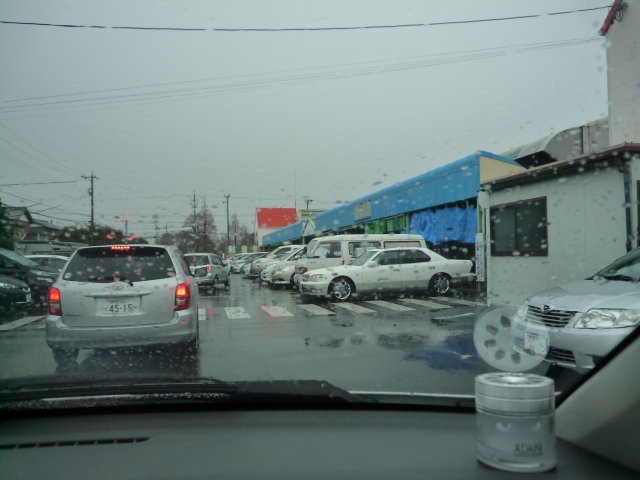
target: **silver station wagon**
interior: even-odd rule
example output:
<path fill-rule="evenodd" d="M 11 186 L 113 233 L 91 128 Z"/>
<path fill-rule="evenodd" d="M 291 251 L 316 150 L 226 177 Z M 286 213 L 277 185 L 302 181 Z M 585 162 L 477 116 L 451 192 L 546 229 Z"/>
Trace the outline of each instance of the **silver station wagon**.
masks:
<path fill-rule="evenodd" d="M 58 363 L 76 359 L 80 349 L 90 348 L 138 347 L 152 345 L 164 345 L 196 349 L 198 341 L 198 287 L 182 254 L 174 246 L 120 245 L 108 245 L 82 248 L 75 252 L 56 282 L 50 288 L 48 302 L 48 314 L 45 320 L 46 340 Z M 206 274 L 206 270 L 198 269 L 195 276 Z"/>

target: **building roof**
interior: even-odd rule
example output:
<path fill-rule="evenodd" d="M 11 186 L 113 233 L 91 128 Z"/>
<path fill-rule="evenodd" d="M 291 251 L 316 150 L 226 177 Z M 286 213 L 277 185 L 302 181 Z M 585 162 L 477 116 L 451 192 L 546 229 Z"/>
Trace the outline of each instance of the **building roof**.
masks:
<path fill-rule="evenodd" d="M 298 239 L 302 237 L 304 228 L 308 220 L 302 220 L 293 224 L 264 235 L 262 239 L 263 246 L 266 246 L 287 241 Z"/>
<path fill-rule="evenodd" d="M 30 213 L 26 207 L 13 207 L 4 205 L 10 220 L 19 220 L 23 215 L 27 217 L 29 223 L 33 223 L 34 221 Z"/>
<path fill-rule="evenodd" d="M 554 162 L 520 172 L 501 177 L 482 183 L 482 187 L 489 190 L 498 190 L 522 184 L 545 180 L 549 178 L 578 173 L 590 167 L 598 168 L 604 162 L 621 157 L 626 160 L 630 159 L 632 154 L 637 154 L 636 157 L 640 157 L 640 143 L 625 143 L 602 149 L 596 152 L 581 155 L 571 158 Z"/>
<path fill-rule="evenodd" d="M 276 228 L 288 226 L 298 221 L 297 214 L 297 210 L 294 208 L 257 208 L 256 210 L 257 222 L 258 228 Z"/>
<path fill-rule="evenodd" d="M 52 223 L 42 220 L 37 219 L 33 219 L 32 225 L 36 227 L 42 227 L 46 229 L 53 230 L 61 230 L 62 227 L 55 225 Z"/>
<path fill-rule="evenodd" d="M 355 200 L 342 204 L 316 216 L 316 229 L 325 232 L 379 219 L 392 217 L 405 213 L 476 198 L 480 182 L 480 157 L 487 157 L 510 164 L 521 166 L 512 159 L 484 151 L 479 151 L 468 156 L 380 190 Z M 356 205 L 370 203 L 370 216 L 355 220 L 355 214 Z"/>

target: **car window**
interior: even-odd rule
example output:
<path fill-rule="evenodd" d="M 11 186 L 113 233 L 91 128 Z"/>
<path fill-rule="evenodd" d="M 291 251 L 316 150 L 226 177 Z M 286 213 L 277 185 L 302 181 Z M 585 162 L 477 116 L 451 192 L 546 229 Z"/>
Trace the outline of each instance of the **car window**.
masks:
<path fill-rule="evenodd" d="M 398 251 L 390 251 L 388 252 L 381 252 L 379 256 L 377 257 L 378 265 L 395 265 L 399 263 L 399 258 Z"/>
<path fill-rule="evenodd" d="M 362 266 L 378 253 L 379 252 L 373 251 L 367 251 L 355 259 L 351 262 L 351 265 L 356 266 Z"/>
<path fill-rule="evenodd" d="M 211 263 L 209 257 L 206 255 L 185 255 L 185 258 L 190 266 L 194 267 L 210 265 Z"/>
<path fill-rule="evenodd" d="M 380 248 L 380 242 L 376 241 L 352 241 L 348 243 L 348 249 L 350 257 L 354 257 L 358 256 L 356 250 L 365 250 L 375 248 Z"/>
<path fill-rule="evenodd" d="M 402 250 L 398 252 L 401 265 L 402 264 L 407 264 L 422 263 L 429 262 L 430 258 L 427 254 L 420 250 Z"/>
<path fill-rule="evenodd" d="M 61 269 L 66 265 L 67 261 L 68 260 L 56 259 L 50 259 L 50 266 L 51 266 L 57 269 Z"/>
<path fill-rule="evenodd" d="M 175 277 L 176 273 L 173 263 L 167 251 L 159 248 L 132 248 L 128 250 L 112 250 L 108 248 L 97 247 L 79 250 L 70 261 L 62 276 L 65 281 L 76 282 L 84 282 L 107 283 L 127 280 L 133 282 L 147 281 Z"/>
<path fill-rule="evenodd" d="M 10 261 L 23 266 L 30 267 L 38 266 L 38 264 L 32 260 L 25 257 L 15 252 L 10 251 L 5 249 L 1 249 L 0 256 L 3 256 Z"/>

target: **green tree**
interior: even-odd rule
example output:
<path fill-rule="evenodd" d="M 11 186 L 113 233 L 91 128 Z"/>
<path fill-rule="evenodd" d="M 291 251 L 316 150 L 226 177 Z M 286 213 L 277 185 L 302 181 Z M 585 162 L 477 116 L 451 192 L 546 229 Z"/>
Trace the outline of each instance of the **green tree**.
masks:
<path fill-rule="evenodd" d="M 90 245 L 136 244 L 147 244 L 148 240 L 131 235 L 127 237 L 120 229 L 115 229 L 108 226 L 100 225 L 94 225 L 94 227 L 63 227 L 57 235 L 57 239 L 63 241 L 86 243 Z"/>
<path fill-rule="evenodd" d="M 1 200 L 0 201 L 0 248 L 8 249 L 9 250 L 13 250 L 15 245 L 13 232 L 14 228 L 13 222 L 9 218 L 7 211 Z"/>

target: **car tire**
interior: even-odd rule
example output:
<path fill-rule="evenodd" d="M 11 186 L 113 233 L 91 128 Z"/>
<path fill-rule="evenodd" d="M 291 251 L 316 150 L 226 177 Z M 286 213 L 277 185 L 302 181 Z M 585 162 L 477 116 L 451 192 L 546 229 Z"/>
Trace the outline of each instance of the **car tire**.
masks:
<path fill-rule="evenodd" d="M 218 279 L 217 274 L 214 278 L 212 286 L 213 289 L 215 289 L 217 284 L 218 284 Z"/>
<path fill-rule="evenodd" d="M 349 300 L 355 292 L 355 286 L 351 280 L 345 277 L 335 278 L 331 283 L 329 289 L 332 301 L 341 302 Z"/>
<path fill-rule="evenodd" d="M 224 283 L 223 284 L 227 289 L 230 285 L 230 278 L 228 274 L 227 277 Z"/>
<path fill-rule="evenodd" d="M 71 349 L 53 348 L 53 353 L 54 359 L 57 364 L 63 364 L 73 362 L 77 360 L 79 353 L 79 349 Z"/>
<path fill-rule="evenodd" d="M 444 295 L 448 293 L 451 289 L 450 277 L 446 274 L 438 273 L 431 278 L 429 285 L 429 289 L 430 291 L 439 295 Z"/>

